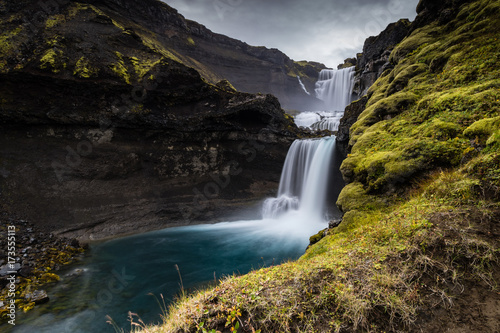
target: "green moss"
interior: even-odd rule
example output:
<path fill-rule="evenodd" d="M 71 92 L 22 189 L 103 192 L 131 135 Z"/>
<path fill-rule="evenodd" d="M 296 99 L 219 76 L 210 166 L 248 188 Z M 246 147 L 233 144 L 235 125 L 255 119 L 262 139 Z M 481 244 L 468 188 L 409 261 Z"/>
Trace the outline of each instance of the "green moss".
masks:
<path fill-rule="evenodd" d="M 2 55 L 0 58 L 0 72 L 8 72 L 8 64 L 7 60 L 17 48 L 19 44 L 17 40 L 19 35 L 24 29 L 20 26 L 12 30 L 4 32 L 0 35 L 0 54 Z"/>
<path fill-rule="evenodd" d="M 361 211 L 372 210 L 385 206 L 385 204 L 376 197 L 368 194 L 361 183 L 357 182 L 354 182 L 349 184 L 344 188 L 339 196 L 337 201 L 337 205 L 342 211 L 347 212 L 357 210 Z"/>
<path fill-rule="evenodd" d="M 318 243 L 321 239 L 325 237 L 325 232 L 326 231 L 322 230 L 317 233 L 317 234 L 310 237 L 309 239 L 310 245 Z"/>
<path fill-rule="evenodd" d="M 295 78 L 298 76 L 302 78 L 302 79 L 311 77 L 311 75 L 315 75 L 320 72 L 324 65 L 318 63 L 305 61 L 294 61 L 291 65 L 287 65 L 286 70 L 288 76 Z"/>
<path fill-rule="evenodd" d="M 89 8 L 89 5 L 80 3 L 78 2 L 71 2 L 71 4 L 68 8 L 68 14 L 70 18 L 72 18 L 78 14 L 78 12 L 85 10 Z"/>
<path fill-rule="evenodd" d="M 112 71 L 120 78 L 126 82 L 128 84 L 130 84 L 131 77 L 129 72 L 125 64 L 123 55 L 120 52 L 116 51 L 115 54 L 117 58 L 117 62 L 112 64 L 109 66 Z"/>
<path fill-rule="evenodd" d="M 81 57 L 77 62 L 74 69 L 73 74 L 74 75 L 81 78 L 89 78 L 97 76 L 99 69 L 91 66 L 88 59 L 84 57 Z"/>
<path fill-rule="evenodd" d="M 186 41 L 187 41 L 187 44 L 191 46 L 195 46 L 196 45 L 194 40 L 192 39 L 194 38 L 188 37 Z"/>
<path fill-rule="evenodd" d="M 500 130 L 498 130 L 493 133 L 492 134 L 488 139 L 486 143 L 486 145 L 491 147 L 492 146 L 497 146 L 497 148 L 500 148 L 500 147 L 498 147 L 500 144 Z"/>
<path fill-rule="evenodd" d="M 52 48 L 45 51 L 45 52 L 40 59 L 40 68 L 52 71 L 54 73 L 58 73 L 62 70 L 66 68 L 65 60 L 63 56 L 63 52 L 58 49 Z"/>
<path fill-rule="evenodd" d="M 54 282 L 56 282 L 60 280 L 60 278 L 57 274 L 51 273 L 43 273 L 40 278 L 40 282 L 43 284 Z"/>
<path fill-rule="evenodd" d="M 496 118 L 500 113 L 500 87 L 498 50 L 500 46 L 498 35 L 491 27 L 499 25 L 499 17 L 478 14 L 492 4 L 487 1 L 478 1 L 466 5 L 461 14 L 464 21 L 471 13 L 474 17 L 467 23 L 456 20 L 445 26 L 439 26 L 437 22 L 417 30 L 396 47 L 391 56 L 396 68 L 378 79 L 368 92 L 369 99 L 365 110 L 350 130 L 352 153 L 344 162 L 341 169 L 345 178 L 351 181 L 360 182 L 368 193 L 385 191 L 390 193 L 396 189 L 403 190 L 410 181 L 440 167 L 458 166 L 463 156 L 468 159 L 480 153 L 469 145 L 469 140 L 477 138 L 477 143 L 487 146 L 483 153 L 495 150 L 497 139 L 489 125 L 487 131 L 483 128 L 488 122 L 482 118 Z M 487 23 L 488 31 L 474 32 L 472 27 L 480 22 Z M 495 120 L 492 126 L 499 126 Z M 490 12 L 496 12 L 496 6 Z"/>
<path fill-rule="evenodd" d="M 484 145 L 489 139 L 494 137 L 493 133 L 497 133 L 500 126 L 500 116 L 497 117 L 482 119 L 473 123 L 473 124 L 464 130 L 464 135 L 470 138 L 477 138 Z M 495 139 L 492 139 L 491 143 L 495 141 Z"/>
<path fill-rule="evenodd" d="M 412 132 L 413 135 L 421 135 L 426 137 L 435 138 L 439 140 L 447 140 L 455 138 L 459 134 L 461 129 L 460 126 L 455 123 L 451 122 L 443 121 L 437 118 L 433 118 L 430 122 L 427 122 L 413 129 Z"/>
<path fill-rule="evenodd" d="M 13 49 L 15 45 L 13 43 L 13 38 L 14 38 L 23 30 L 22 27 L 18 27 L 10 31 L 4 32 L 0 35 L 0 50 L 2 54 L 4 56 L 10 53 Z"/>
<path fill-rule="evenodd" d="M 471 177 L 476 177 L 484 183 L 490 185 L 494 189 L 498 190 L 500 187 L 500 168 L 498 167 L 500 164 L 500 148 L 497 144 L 494 150 L 487 154 L 482 154 L 475 158 L 464 166 L 464 171 Z"/>
<path fill-rule="evenodd" d="M 237 91 L 235 87 L 227 80 L 220 80 L 216 85 L 216 87 L 223 90 L 227 92 L 235 92 Z"/>
<path fill-rule="evenodd" d="M 390 56 L 390 61 L 393 63 L 397 63 L 405 58 L 406 56 L 415 54 L 417 49 L 425 47 L 429 43 L 433 41 L 433 36 L 441 33 L 442 27 L 437 26 L 437 22 L 432 24 L 421 28 L 414 32 L 411 36 L 406 38 L 399 44 L 395 48 L 392 52 Z"/>
<path fill-rule="evenodd" d="M 65 22 L 65 15 L 61 14 L 56 14 L 58 15 L 52 15 L 48 17 L 45 24 L 45 28 L 48 29 L 49 29 L 57 25 Z"/>
<path fill-rule="evenodd" d="M 149 48 L 158 52 L 166 58 L 180 63 L 184 63 L 181 59 L 182 57 L 172 50 L 169 50 L 162 46 L 162 43 L 159 43 L 156 39 L 156 37 L 148 35 L 140 34 L 140 36 L 144 45 Z"/>
<path fill-rule="evenodd" d="M 151 112 L 151 110 L 144 108 L 144 105 L 140 104 L 136 105 L 129 111 L 133 114 L 135 114 L 142 115 L 147 114 Z"/>
<path fill-rule="evenodd" d="M 427 66 L 419 63 L 420 64 L 416 64 L 408 66 L 399 66 L 390 76 L 394 75 L 395 77 L 390 84 L 387 89 L 386 94 L 391 95 L 404 89 L 408 84 L 411 79 L 419 74 L 424 72 L 427 70 Z"/>
<path fill-rule="evenodd" d="M 350 145 L 354 145 L 364 131 L 370 126 L 380 121 L 391 119 L 396 116 L 418 100 L 418 96 L 411 92 L 403 91 L 382 99 L 367 107 L 360 116 L 358 120 L 351 128 L 351 136 Z"/>
<path fill-rule="evenodd" d="M 142 59 L 140 60 L 136 57 L 130 57 L 129 60 L 131 63 L 133 67 L 137 80 L 142 80 L 145 75 L 154 67 L 160 63 L 162 59 L 160 58 L 146 59 Z"/>
<path fill-rule="evenodd" d="M 459 171 L 453 170 L 445 172 L 441 170 L 429 185 L 425 187 L 424 195 L 431 200 L 436 200 L 441 201 L 452 202 L 456 205 L 462 205 L 472 203 L 476 198 L 475 187 L 480 186 L 480 180 L 468 176 L 464 173 Z"/>

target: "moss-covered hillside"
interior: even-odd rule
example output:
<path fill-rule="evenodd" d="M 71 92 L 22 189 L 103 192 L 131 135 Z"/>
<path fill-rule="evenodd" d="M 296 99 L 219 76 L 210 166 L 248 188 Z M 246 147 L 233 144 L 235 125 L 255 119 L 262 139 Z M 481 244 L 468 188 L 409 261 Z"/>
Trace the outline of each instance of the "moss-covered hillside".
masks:
<path fill-rule="evenodd" d="M 341 225 L 312 247 L 298 261 L 256 271 L 244 276 L 227 278 L 216 287 L 179 300 L 165 315 L 162 326 L 143 327 L 144 332 L 401 332 L 498 332 L 500 328 L 500 297 L 497 284 L 500 279 L 498 262 L 500 227 L 500 74 L 500 2 L 493 0 L 466 1 L 459 9 L 444 8 L 440 19 L 416 29 L 394 49 L 390 58 L 396 68 L 386 71 L 370 90 L 367 107 L 351 130 L 351 153 L 341 167 L 348 184 L 337 201 L 346 214 Z"/>

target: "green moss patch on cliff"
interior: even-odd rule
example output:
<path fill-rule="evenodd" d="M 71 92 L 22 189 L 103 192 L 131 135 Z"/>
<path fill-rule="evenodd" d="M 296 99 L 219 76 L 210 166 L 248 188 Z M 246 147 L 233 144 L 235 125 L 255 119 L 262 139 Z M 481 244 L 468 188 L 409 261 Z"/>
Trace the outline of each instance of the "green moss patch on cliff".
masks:
<path fill-rule="evenodd" d="M 3 31 L 0 35 L 0 55 L 1 53 L 0 62 L 0 73 L 8 72 L 8 59 L 12 57 L 20 44 L 18 40 L 19 40 L 19 35 L 24 29 L 20 26 L 10 29 L 5 27 L 7 26 L 3 24 L 1 26 Z"/>
<path fill-rule="evenodd" d="M 66 60 L 65 62 L 63 51 L 55 48 L 51 48 L 44 52 L 40 59 L 40 68 L 45 70 L 49 70 L 54 73 L 58 73 L 59 72 L 67 67 Z"/>
<path fill-rule="evenodd" d="M 81 78 L 90 78 L 98 75 L 99 69 L 90 65 L 88 59 L 84 57 L 81 57 L 77 62 L 74 69 L 73 74 Z"/>

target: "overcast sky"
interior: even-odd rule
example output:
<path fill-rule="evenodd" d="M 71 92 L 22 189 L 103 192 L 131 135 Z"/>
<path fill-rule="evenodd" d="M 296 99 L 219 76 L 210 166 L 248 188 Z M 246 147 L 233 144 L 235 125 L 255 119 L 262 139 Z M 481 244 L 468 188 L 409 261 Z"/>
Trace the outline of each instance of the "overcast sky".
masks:
<path fill-rule="evenodd" d="M 264 46 L 281 50 L 294 60 L 305 60 L 321 62 L 330 67 L 335 67 L 345 59 L 361 52 L 364 40 L 369 36 L 376 35 L 390 23 L 402 18 L 415 19 L 418 0 L 163 0 L 187 18 L 198 22 L 215 32 L 224 34 L 255 46 Z"/>

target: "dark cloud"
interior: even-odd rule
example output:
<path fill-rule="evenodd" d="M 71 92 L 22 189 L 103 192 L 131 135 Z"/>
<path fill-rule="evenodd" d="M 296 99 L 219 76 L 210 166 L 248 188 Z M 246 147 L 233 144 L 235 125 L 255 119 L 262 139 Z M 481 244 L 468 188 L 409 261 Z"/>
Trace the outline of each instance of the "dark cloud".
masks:
<path fill-rule="evenodd" d="M 308 60 L 322 62 L 332 67 L 361 51 L 364 40 L 369 36 L 377 34 L 390 23 L 402 18 L 412 19 L 416 16 L 415 9 L 419 0 L 266 0 L 162 0 L 177 9 L 187 18 L 205 25 L 212 30 L 246 42 L 251 45 L 272 47 L 279 49 L 295 60 Z"/>

